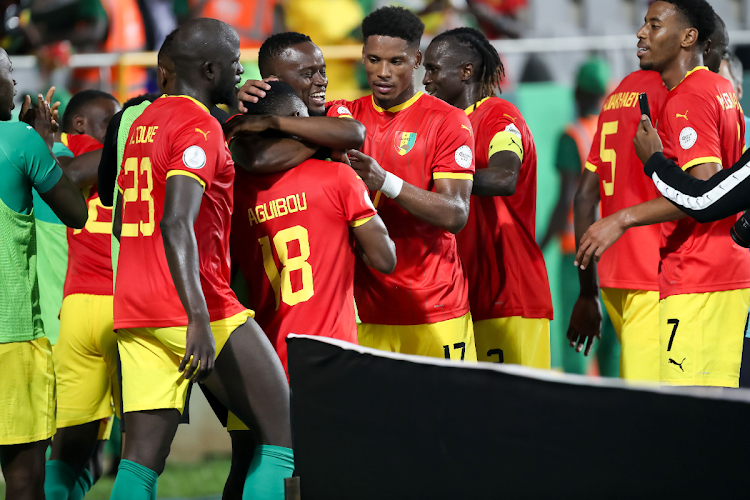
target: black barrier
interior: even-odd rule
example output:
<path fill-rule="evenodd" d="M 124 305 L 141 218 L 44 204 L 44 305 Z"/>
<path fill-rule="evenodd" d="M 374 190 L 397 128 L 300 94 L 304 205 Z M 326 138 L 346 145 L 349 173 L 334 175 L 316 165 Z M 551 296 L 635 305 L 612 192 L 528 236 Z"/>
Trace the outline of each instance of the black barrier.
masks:
<path fill-rule="evenodd" d="M 288 342 L 295 462 L 301 480 L 302 500 L 530 499 L 743 498 L 750 496 L 750 390 L 725 390 L 719 396 L 700 389 L 633 387 L 616 380 L 593 379 L 502 365 L 462 363 L 392 354 L 316 337 L 290 336 Z"/>

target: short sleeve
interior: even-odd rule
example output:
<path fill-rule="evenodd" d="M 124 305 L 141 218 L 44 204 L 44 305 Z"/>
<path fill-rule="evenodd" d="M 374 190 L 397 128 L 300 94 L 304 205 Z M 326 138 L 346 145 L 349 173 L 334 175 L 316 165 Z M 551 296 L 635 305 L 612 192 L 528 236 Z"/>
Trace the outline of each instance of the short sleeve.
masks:
<path fill-rule="evenodd" d="M 602 163 L 600 155 L 601 151 L 601 147 L 600 146 L 603 122 L 602 116 L 600 115 L 598 122 L 596 131 L 592 141 L 592 147 L 587 158 L 585 166 L 586 169 L 592 172 L 597 173 L 599 167 Z"/>
<path fill-rule="evenodd" d="M 65 134 L 63 142 L 76 157 L 89 152 L 97 150 L 102 148 L 102 144 L 92 137 L 85 134 L 74 134 L 76 135 Z"/>
<path fill-rule="evenodd" d="M 357 227 L 362 225 L 371 219 L 377 212 L 371 200 L 368 188 L 352 169 L 347 166 L 339 166 L 338 179 L 339 197 L 341 204 L 341 208 L 346 220 L 351 227 Z"/>
<path fill-rule="evenodd" d="M 436 151 L 432 168 L 433 179 L 449 179 L 472 180 L 475 169 L 474 146 L 474 137 L 470 122 L 464 111 L 456 109 L 445 116 L 441 122 L 437 134 Z"/>
<path fill-rule="evenodd" d="M 556 168 L 561 171 L 570 172 L 579 174 L 581 170 L 581 160 L 577 145 L 574 139 L 567 133 L 563 133 L 559 138 L 556 159 Z"/>
<path fill-rule="evenodd" d="M 721 141 L 714 103 L 709 103 L 704 98 L 688 95 L 677 95 L 668 101 L 662 115 L 667 124 L 666 131 L 669 135 L 669 143 L 671 147 L 671 152 L 677 164 L 684 170 L 703 163 L 713 163 L 722 164 Z"/>
<path fill-rule="evenodd" d="M 523 140 L 521 132 L 517 126 L 513 117 L 506 113 L 497 117 L 490 126 L 491 139 L 488 148 L 487 154 L 489 158 L 502 151 L 510 151 L 514 153 L 523 161 L 524 153 Z"/>
<path fill-rule="evenodd" d="M 20 149 L 22 157 L 21 167 L 38 193 L 42 194 L 48 191 L 55 186 L 62 176 L 62 170 L 54 159 L 43 139 L 34 131 L 32 127 L 27 126 L 27 131 L 23 134 L 24 148 Z"/>
<path fill-rule="evenodd" d="M 52 153 L 57 157 L 74 157 L 72 151 L 60 142 L 53 142 Z"/>
<path fill-rule="evenodd" d="M 337 101 L 331 101 L 326 104 L 326 116 L 331 117 L 335 117 L 354 118 L 351 110 L 351 102 L 343 100 L 339 100 Z"/>
<path fill-rule="evenodd" d="M 198 109 L 193 116 L 186 116 L 184 122 L 169 137 L 167 145 L 170 149 L 167 159 L 167 178 L 176 175 L 186 175 L 199 181 L 205 190 L 210 186 L 215 176 L 227 160 L 227 151 L 221 127 L 217 120 L 208 113 Z"/>

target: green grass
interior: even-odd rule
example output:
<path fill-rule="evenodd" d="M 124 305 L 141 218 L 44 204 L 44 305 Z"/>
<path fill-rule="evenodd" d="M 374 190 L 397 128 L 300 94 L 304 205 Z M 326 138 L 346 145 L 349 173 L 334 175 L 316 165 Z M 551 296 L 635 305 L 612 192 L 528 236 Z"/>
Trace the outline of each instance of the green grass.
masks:
<path fill-rule="evenodd" d="M 159 479 L 158 498 L 202 498 L 214 496 L 219 497 L 223 489 L 224 483 L 229 472 L 231 462 L 229 458 L 217 458 L 205 462 L 193 464 L 169 463 Z M 114 481 L 114 477 L 107 477 L 100 479 L 84 499 L 88 500 L 108 500 Z M 0 482 L 0 499 L 5 497 L 5 484 Z"/>

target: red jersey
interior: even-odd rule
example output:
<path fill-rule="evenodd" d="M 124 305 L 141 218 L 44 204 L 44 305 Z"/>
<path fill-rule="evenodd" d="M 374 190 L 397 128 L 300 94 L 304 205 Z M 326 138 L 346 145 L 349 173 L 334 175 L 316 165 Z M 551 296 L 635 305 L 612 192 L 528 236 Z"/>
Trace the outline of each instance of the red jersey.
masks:
<path fill-rule="evenodd" d="M 643 174 L 643 165 L 637 156 L 633 142 L 641 116 L 638 97 L 642 92 L 647 94 L 651 115 L 657 127 L 662 126 L 658 122 L 668 91 L 658 72 L 640 70 L 627 75 L 605 101 L 586 165 L 587 169 L 598 174 L 600 186 L 601 216 L 606 217 L 618 211 L 656 198 L 659 194 L 650 179 Z M 597 267 L 601 287 L 612 288 L 658 291 L 659 248 L 661 235 L 661 228 L 657 224 L 631 228 L 610 248 L 603 254 Z"/>
<path fill-rule="evenodd" d="M 131 126 L 124 152 L 123 167 L 118 179 L 123 198 L 121 241 L 114 297 L 114 328 L 165 327 L 188 325 L 188 319 L 178 295 L 167 263 L 160 225 L 162 217 L 167 179 L 173 175 L 185 175 L 195 178 L 205 187 L 199 214 L 194 226 L 199 255 L 199 270 L 201 283 L 211 321 L 228 318 L 244 310 L 229 286 L 230 278 L 229 240 L 233 198 L 234 164 L 224 140 L 221 126 L 201 103 L 187 96 L 166 96 L 153 101 Z"/>
<path fill-rule="evenodd" d="M 745 130 L 743 111 L 730 83 L 725 79 L 703 67 L 698 67 L 688 73 L 684 80 L 669 92 L 659 124 L 659 133 L 663 143 L 665 156 L 672 159 L 685 170 L 699 164 L 713 162 L 721 164 L 723 168 L 730 168 L 742 155 Z M 732 290 L 750 287 L 750 252 L 734 243 L 729 230 L 741 215 L 738 214 L 719 221 L 701 224 L 691 218 L 662 224 L 659 276 L 660 296 L 664 298 L 670 295 Z"/>
<path fill-rule="evenodd" d="M 377 192 L 373 201 L 396 246 L 397 264 L 393 273 L 388 276 L 370 268 L 357 259 L 355 276 L 355 298 L 362 323 L 404 325 L 436 323 L 462 316 L 469 312 L 467 280 L 459 258 L 455 235 L 447 231 L 420 220 L 399 206 L 396 202 Z M 386 110 L 377 106 L 371 95 L 352 101 L 335 101 L 328 105 L 328 116 L 350 114 L 366 126 L 368 133 L 362 152 L 374 158 L 381 166 L 416 187 L 430 191 L 435 191 L 434 179 L 474 179 L 474 143 L 470 123 L 465 113 L 434 97 L 419 92 L 406 103 Z"/>
<path fill-rule="evenodd" d="M 523 157 L 514 196 L 471 196 L 471 207 L 468 222 L 457 236 L 459 252 L 468 277 L 472 318 L 476 321 L 502 317 L 521 316 L 527 318 L 553 318 L 552 303 L 547 273 L 543 255 L 535 240 L 536 195 L 537 183 L 537 158 L 533 136 L 518 108 L 502 99 L 490 96 L 466 110 L 475 134 L 476 150 L 476 170 L 487 169 L 491 154 L 504 150 L 512 150 Z"/>
<path fill-rule="evenodd" d="M 308 160 L 295 168 L 280 174 L 255 177 L 241 170 L 236 173 L 235 188 L 236 209 L 233 216 L 232 247 L 232 261 L 237 263 L 249 286 L 249 305 L 256 311 L 256 319 L 275 347 L 283 365 L 287 369 L 286 336 L 290 333 L 324 336 L 357 343 L 357 337 L 353 295 L 355 261 L 354 240 L 349 228 L 366 223 L 377 213 L 372 204 L 367 188 L 350 167 L 342 163 Z"/>
<path fill-rule="evenodd" d="M 64 297 L 73 294 L 112 295 L 112 285 L 113 277 L 111 253 L 112 208 L 104 207 L 99 198 L 97 186 L 93 185 L 89 189 L 84 191 L 88 208 L 88 218 L 84 229 L 67 228 L 68 254 L 68 264 L 63 293 Z M 61 140 L 72 152 L 76 156 L 103 148 L 102 144 L 86 134 L 74 135 L 62 133 Z"/>

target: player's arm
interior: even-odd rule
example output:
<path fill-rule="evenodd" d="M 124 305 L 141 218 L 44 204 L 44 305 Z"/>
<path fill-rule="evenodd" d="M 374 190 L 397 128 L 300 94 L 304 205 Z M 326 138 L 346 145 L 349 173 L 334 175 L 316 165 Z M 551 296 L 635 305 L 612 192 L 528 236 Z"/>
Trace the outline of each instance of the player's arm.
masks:
<path fill-rule="evenodd" d="M 304 161 L 311 158 L 318 150 L 319 146 L 288 138 L 264 138 L 257 134 L 247 134 L 234 137 L 229 146 L 232 156 L 236 164 L 254 175 L 267 175 L 286 171 L 297 166 Z"/>
<path fill-rule="evenodd" d="M 97 170 L 97 182 L 100 199 L 103 205 L 109 207 L 113 206 L 114 201 L 112 198 L 115 186 L 118 171 L 117 158 L 117 141 L 119 129 L 123 112 L 121 111 L 113 116 L 107 128 L 101 153 L 101 158 Z"/>
<path fill-rule="evenodd" d="M 98 169 L 102 155 L 102 149 L 88 152 L 71 159 L 63 165 L 63 169 L 74 184 L 80 188 L 91 186 L 97 183 L 98 179 Z"/>
<path fill-rule="evenodd" d="M 701 180 L 685 172 L 673 161 L 666 158 L 662 153 L 662 145 L 659 137 L 648 119 L 643 117 L 634 141 L 635 147 L 639 157 L 644 164 L 644 172 L 654 183 L 661 194 L 683 212 L 702 223 L 719 220 L 750 208 L 750 151 L 746 151 L 737 163 L 728 169 L 724 169 L 714 175 L 708 180 Z"/>
<path fill-rule="evenodd" d="M 167 178 L 163 215 L 160 224 L 168 266 L 179 297 L 188 317 L 185 355 L 178 370 L 184 373 L 185 379 L 190 379 L 195 375 L 195 381 L 204 380 L 213 369 L 215 357 L 215 341 L 211 331 L 209 313 L 200 282 L 198 247 L 194 227 L 200 209 L 203 193 L 203 187 L 199 181 L 186 175 L 173 175 Z"/>
<path fill-rule="evenodd" d="M 59 179 L 53 187 L 45 191 L 36 186 L 38 193 L 43 200 L 66 226 L 81 230 L 85 225 L 88 217 L 88 211 L 84 197 L 80 190 L 73 183 L 63 171 Z"/>
<path fill-rule="evenodd" d="M 424 190 L 398 178 L 400 186 L 397 193 L 393 197 L 389 191 L 389 186 L 385 184 L 387 172 L 372 158 L 356 150 L 349 150 L 348 152 L 352 167 L 365 183 L 370 190 L 383 192 L 408 212 L 423 221 L 446 230 L 454 234 L 458 233 L 465 225 L 468 219 L 470 198 L 473 182 L 469 180 L 457 179 L 434 179 L 436 192 Z"/>
<path fill-rule="evenodd" d="M 234 117 L 225 124 L 224 128 L 225 136 L 228 140 L 238 134 L 247 133 L 258 133 L 269 129 L 276 130 L 304 141 L 333 149 L 343 150 L 360 148 L 364 143 L 366 136 L 366 128 L 362 123 L 352 118 L 322 117 L 261 116 L 253 115 L 242 115 Z"/>
<path fill-rule="evenodd" d="M 370 267 L 384 274 L 390 274 L 395 268 L 397 262 L 394 243 L 389 236 L 388 231 L 379 215 L 376 214 L 364 224 L 353 227 L 352 231 L 357 241 L 357 247 L 360 251 L 360 255 L 365 263 Z"/>
<path fill-rule="evenodd" d="M 122 200 L 121 193 L 118 191 L 114 204 L 113 224 L 112 233 L 116 238 L 119 242 L 121 238 L 122 218 Z"/>
<path fill-rule="evenodd" d="M 567 335 L 571 347 L 575 348 L 578 353 L 585 347 L 584 355 L 588 356 L 594 343 L 594 338 L 601 338 L 601 331 L 602 313 L 599 298 L 599 287 L 595 263 L 584 270 L 578 269 L 578 275 L 580 286 L 579 296 L 573 308 Z M 573 203 L 574 214 L 575 239 L 577 243 L 586 231 L 597 219 L 598 206 L 600 201 L 599 175 L 586 168 L 581 175 Z"/>
<path fill-rule="evenodd" d="M 487 168 L 475 171 L 472 194 L 479 196 L 512 196 L 515 192 L 523 157 L 523 147 L 520 138 L 508 131 L 503 131 L 495 135 L 490 146 L 490 154 Z"/>

